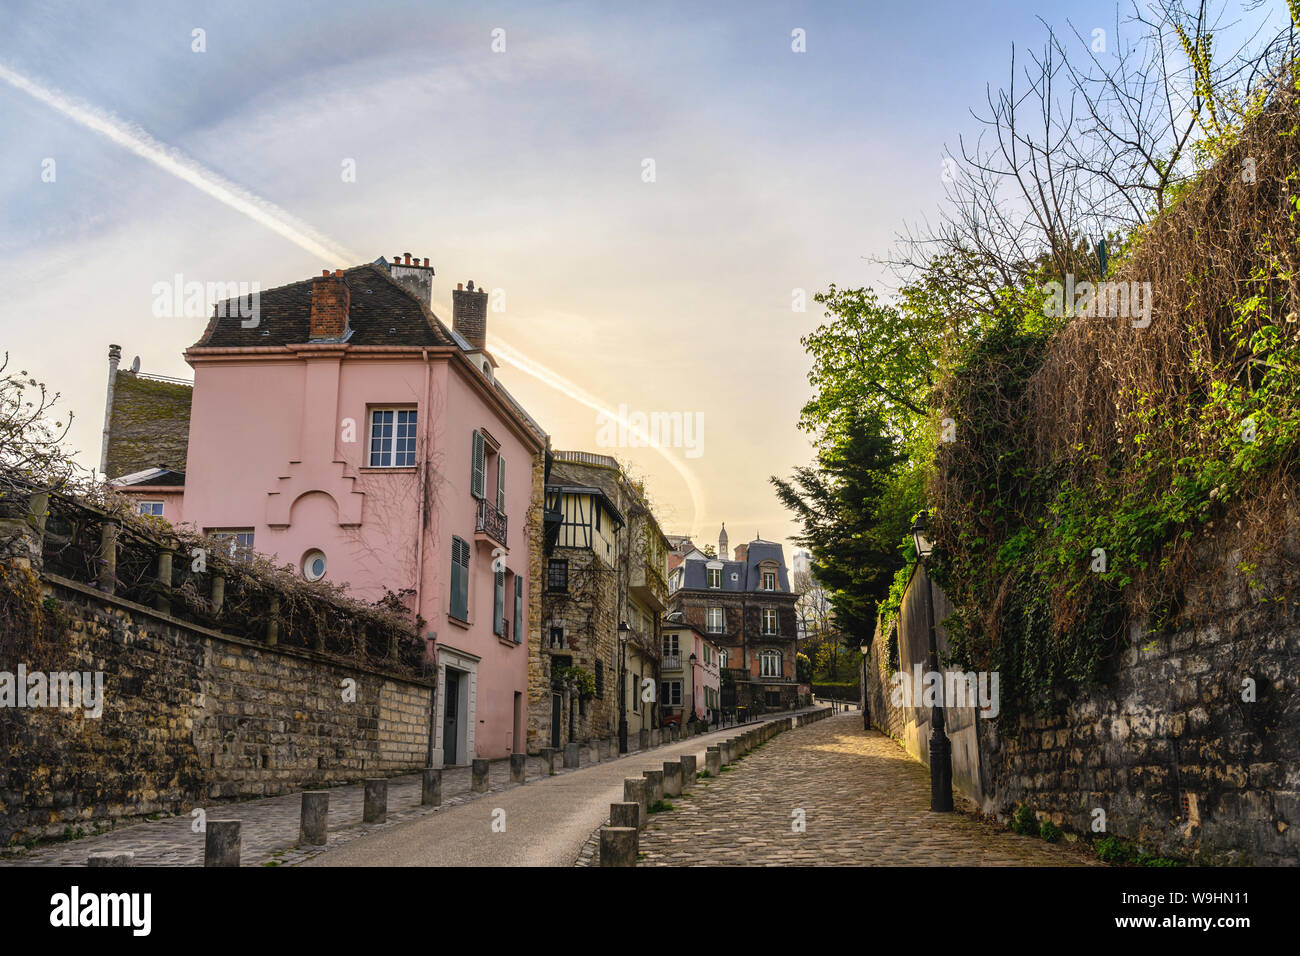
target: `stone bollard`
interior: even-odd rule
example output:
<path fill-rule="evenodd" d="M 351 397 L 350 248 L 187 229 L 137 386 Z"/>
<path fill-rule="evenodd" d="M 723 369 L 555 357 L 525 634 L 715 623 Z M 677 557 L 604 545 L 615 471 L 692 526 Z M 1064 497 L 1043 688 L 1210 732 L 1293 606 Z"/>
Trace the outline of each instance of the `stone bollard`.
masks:
<path fill-rule="evenodd" d="M 650 731 L 650 746 L 655 747 L 659 746 L 661 742 L 661 731 L 657 728 Z"/>
<path fill-rule="evenodd" d="M 651 735 L 649 729 L 642 729 L 639 733 L 639 750 L 647 750 L 650 746 Z"/>
<path fill-rule="evenodd" d="M 717 777 L 721 771 L 722 761 L 719 746 L 706 747 L 705 764 L 705 768 L 711 777 Z"/>
<path fill-rule="evenodd" d="M 682 784 L 683 791 L 697 780 L 697 759 L 696 755 L 692 754 L 681 757 L 679 762 L 681 770 Z"/>
<path fill-rule="evenodd" d="M 664 792 L 666 796 L 680 796 L 682 792 L 682 767 L 680 761 L 663 762 L 663 772 L 662 770 Z"/>
<path fill-rule="evenodd" d="M 554 774 L 556 770 L 556 749 L 548 747 L 539 749 L 539 754 L 543 762 L 544 768 L 547 774 Z"/>
<path fill-rule="evenodd" d="M 664 796 L 664 778 L 662 770 L 647 770 L 642 773 L 647 782 L 647 800 L 650 807 L 662 801 Z"/>
<path fill-rule="evenodd" d="M 613 759 L 619 756 L 619 746 L 617 736 L 612 736 L 607 740 L 606 755 L 609 759 Z"/>
<path fill-rule="evenodd" d="M 490 760 L 482 758 L 473 758 L 472 763 L 472 779 L 471 788 L 472 792 L 481 793 L 487 792 L 489 788 Z"/>
<path fill-rule="evenodd" d="M 367 778 L 364 782 L 363 823 L 382 823 L 386 821 L 387 803 L 387 778 Z"/>
<path fill-rule="evenodd" d="M 526 783 L 526 768 L 527 754 L 515 753 L 510 755 L 510 779 L 512 783 L 521 784 Z"/>
<path fill-rule="evenodd" d="M 241 847 L 240 820 L 214 820 L 210 819 L 206 821 L 204 867 L 236 867 L 240 866 Z"/>
<path fill-rule="evenodd" d="M 639 809 L 638 820 L 638 828 L 644 828 L 648 821 L 648 782 L 643 778 L 625 778 L 624 785 L 624 801 L 637 803 Z"/>
<path fill-rule="evenodd" d="M 421 802 L 423 806 L 441 806 L 442 798 L 442 769 L 427 768 L 422 771 L 422 791 Z"/>
<path fill-rule="evenodd" d="M 87 866 L 92 868 L 103 867 L 134 867 L 134 851 L 98 851 L 89 854 L 87 861 Z"/>
<path fill-rule="evenodd" d="M 579 766 L 579 744 L 575 742 L 570 742 L 564 748 L 563 763 L 564 769 L 577 769 Z"/>
<path fill-rule="evenodd" d="M 633 802 L 619 802 L 610 804 L 609 826 L 617 828 L 623 827 L 638 828 L 639 824 L 640 804 Z"/>
<path fill-rule="evenodd" d="M 615 827 L 605 827 L 601 829 L 600 852 L 600 867 L 636 867 L 638 852 L 638 832 L 637 828 Z"/>
<path fill-rule="evenodd" d="M 322 846 L 327 844 L 329 791 L 302 791 L 299 843 L 308 845 Z"/>
<path fill-rule="evenodd" d="M 600 746 L 598 741 L 592 741 L 589 746 L 589 763 L 596 764 L 601 762 Z"/>

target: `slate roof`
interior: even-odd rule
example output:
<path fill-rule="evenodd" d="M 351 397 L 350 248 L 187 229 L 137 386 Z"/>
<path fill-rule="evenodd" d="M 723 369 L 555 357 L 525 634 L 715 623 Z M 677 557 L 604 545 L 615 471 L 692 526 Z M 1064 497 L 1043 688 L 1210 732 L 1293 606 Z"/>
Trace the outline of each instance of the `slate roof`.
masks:
<path fill-rule="evenodd" d="M 168 468 L 163 465 L 122 476 L 112 481 L 112 485 L 118 487 L 132 486 L 163 487 L 184 487 L 185 481 L 185 474 Z"/>
<path fill-rule="evenodd" d="M 749 543 L 746 562 L 722 561 L 722 591 L 747 592 L 761 591 L 762 578 L 759 566 L 764 560 L 775 560 L 778 564 L 778 590 L 789 593 L 790 587 L 782 546 L 778 543 L 756 539 Z M 707 567 L 718 562 L 714 559 L 689 558 L 683 562 L 684 574 L 682 588 L 707 590 Z"/>
<path fill-rule="evenodd" d="M 369 346 L 457 346 L 452 333 L 423 303 L 390 277 L 387 269 L 374 262 L 344 270 L 343 279 L 350 292 L 349 326 L 352 331 L 347 344 Z M 237 308 L 227 304 L 224 317 L 219 317 L 217 308 L 195 348 L 279 346 L 308 343 L 310 336 L 311 294 L 313 278 L 259 292 L 258 326 L 244 328 Z"/>

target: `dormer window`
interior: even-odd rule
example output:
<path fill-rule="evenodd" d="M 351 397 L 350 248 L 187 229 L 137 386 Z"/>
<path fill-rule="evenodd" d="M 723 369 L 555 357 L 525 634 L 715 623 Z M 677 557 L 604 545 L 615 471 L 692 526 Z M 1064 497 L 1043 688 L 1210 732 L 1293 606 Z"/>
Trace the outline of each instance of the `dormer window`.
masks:
<path fill-rule="evenodd" d="M 776 582 L 777 576 L 775 571 L 764 571 L 762 574 L 762 590 L 772 591 L 776 590 Z"/>
<path fill-rule="evenodd" d="M 721 587 L 721 582 L 722 570 L 719 568 L 707 568 L 706 571 L 708 588 L 715 589 Z"/>

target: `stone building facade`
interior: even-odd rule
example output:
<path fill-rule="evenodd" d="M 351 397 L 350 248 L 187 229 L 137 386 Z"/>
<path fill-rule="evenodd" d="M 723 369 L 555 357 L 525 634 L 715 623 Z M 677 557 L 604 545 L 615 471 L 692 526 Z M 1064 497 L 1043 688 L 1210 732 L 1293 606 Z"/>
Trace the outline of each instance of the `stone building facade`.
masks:
<path fill-rule="evenodd" d="M 556 451 L 546 485 L 547 515 L 540 588 L 540 626 L 531 639 L 528 750 L 617 735 L 621 696 L 630 734 L 659 725 L 658 701 L 645 701 L 640 691 L 646 680 L 657 691 L 661 618 L 667 602 L 666 563 L 669 546 L 646 501 L 643 489 L 627 477 L 615 458 L 583 452 Z M 627 636 L 626 647 L 620 643 L 620 633 Z"/>
<path fill-rule="evenodd" d="M 730 557 L 724 525 L 715 558 L 693 549 L 670 574 L 669 619 L 695 627 L 717 645 L 721 654 L 722 708 L 726 713 L 742 709 L 747 714 L 793 708 L 797 702 L 796 662 L 797 640 L 796 594 L 792 590 L 781 544 L 757 538 L 737 546 Z"/>

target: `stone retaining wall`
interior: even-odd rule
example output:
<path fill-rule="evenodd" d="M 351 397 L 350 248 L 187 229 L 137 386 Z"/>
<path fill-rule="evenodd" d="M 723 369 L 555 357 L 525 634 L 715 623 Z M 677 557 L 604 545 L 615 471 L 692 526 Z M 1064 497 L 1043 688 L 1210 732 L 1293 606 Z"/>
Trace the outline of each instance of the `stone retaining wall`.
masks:
<path fill-rule="evenodd" d="M 65 625 L 41 670 L 104 672 L 103 715 L 94 719 L 79 709 L 0 708 L 0 743 L 6 756 L 0 783 L 0 846 L 119 820 L 162 812 L 180 812 L 218 799 L 269 796 L 303 788 L 418 770 L 427 764 L 431 686 L 413 679 L 339 661 L 307 650 L 267 646 L 193 625 L 65 579 L 47 575 L 42 586 Z M 0 671 L 16 672 L 19 661 L 0 661 Z"/>

